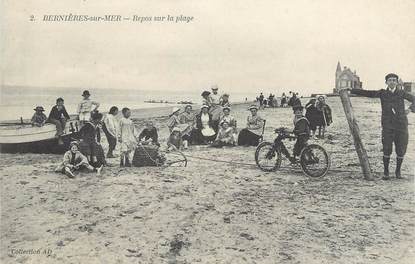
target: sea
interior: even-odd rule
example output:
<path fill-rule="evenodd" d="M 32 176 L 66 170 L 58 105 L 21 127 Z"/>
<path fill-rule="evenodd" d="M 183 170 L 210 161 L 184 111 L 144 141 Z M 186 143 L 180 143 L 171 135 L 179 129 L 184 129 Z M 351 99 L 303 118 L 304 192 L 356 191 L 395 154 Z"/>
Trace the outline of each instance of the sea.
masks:
<path fill-rule="evenodd" d="M 84 89 L 80 88 L 46 88 L 15 86 L 2 86 L 0 94 L 0 121 L 10 121 L 24 119 L 30 119 L 34 112 L 33 109 L 37 106 L 42 106 L 46 109 L 45 114 L 48 115 L 50 110 L 55 104 L 57 98 L 62 97 L 65 101 L 65 106 L 69 114 L 75 114 L 78 104 L 82 99 L 81 95 Z M 179 106 L 178 102 L 189 101 L 199 105 L 202 101 L 201 94 L 202 90 L 183 91 L 155 90 L 102 89 L 90 89 L 91 99 L 100 103 L 99 112 L 108 112 L 111 106 L 116 106 L 120 109 L 126 107 L 133 109 L 138 109 L 168 106 Z M 258 94 L 254 92 L 232 92 L 230 95 L 230 101 L 234 103 L 244 102 L 246 100 L 253 101 Z M 163 100 L 164 103 L 145 103 L 151 100 L 158 101 Z"/>

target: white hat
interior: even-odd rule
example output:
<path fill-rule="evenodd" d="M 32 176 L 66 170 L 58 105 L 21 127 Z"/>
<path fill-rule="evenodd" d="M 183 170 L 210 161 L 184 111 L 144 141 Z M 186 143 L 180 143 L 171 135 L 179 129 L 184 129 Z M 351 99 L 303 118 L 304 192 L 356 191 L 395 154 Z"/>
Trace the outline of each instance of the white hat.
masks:
<path fill-rule="evenodd" d="M 181 132 L 181 131 L 178 127 L 174 127 L 172 130 L 172 132 Z"/>
<path fill-rule="evenodd" d="M 252 105 L 247 109 L 249 110 L 254 109 L 258 110 L 258 106 L 254 105 Z"/>
<path fill-rule="evenodd" d="M 181 110 L 180 109 L 180 108 L 177 107 L 173 107 L 171 114 L 173 114 Z"/>
<path fill-rule="evenodd" d="M 201 107 L 201 109 L 205 108 L 209 108 L 209 106 L 205 104 L 204 103 Z"/>
<path fill-rule="evenodd" d="M 214 90 L 218 90 L 218 86 L 216 85 L 212 85 L 211 89 Z"/>
<path fill-rule="evenodd" d="M 225 106 L 224 105 L 223 110 L 228 109 L 230 112 L 231 108 L 229 106 Z"/>

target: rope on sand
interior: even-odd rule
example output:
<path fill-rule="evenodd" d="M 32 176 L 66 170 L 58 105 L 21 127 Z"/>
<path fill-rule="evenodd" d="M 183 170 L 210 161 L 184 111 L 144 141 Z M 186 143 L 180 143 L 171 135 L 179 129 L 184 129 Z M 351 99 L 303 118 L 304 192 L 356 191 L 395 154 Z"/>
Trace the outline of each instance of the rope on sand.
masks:
<path fill-rule="evenodd" d="M 196 159 L 209 161 L 237 165 L 252 166 L 256 167 L 257 165 L 254 163 L 248 163 L 240 162 L 228 161 L 220 160 L 209 158 L 207 158 L 196 156 L 186 154 L 186 157 Z M 361 171 L 355 170 L 333 169 L 329 169 L 329 171 L 334 172 L 356 173 L 358 173 Z M 291 171 L 296 168 L 294 168 L 289 166 L 281 166 L 280 169 L 282 169 L 285 171 Z M 382 174 L 383 172 L 376 171 L 372 171 L 373 173 Z M 401 174 L 404 176 L 412 176 L 409 174 Z M 175 155 L 173 151 L 171 154 Z M 180 154 L 175 154 L 178 155 Z"/>

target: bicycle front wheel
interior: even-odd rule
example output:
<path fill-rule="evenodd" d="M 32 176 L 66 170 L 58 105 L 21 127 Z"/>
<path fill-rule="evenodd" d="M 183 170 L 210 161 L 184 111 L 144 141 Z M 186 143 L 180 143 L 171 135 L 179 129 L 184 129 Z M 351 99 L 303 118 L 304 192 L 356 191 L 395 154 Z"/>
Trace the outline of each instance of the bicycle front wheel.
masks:
<path fill-rule="evenodd" d="M 280 168 L 282 159 L 281 154 L 275 147 L 273 143 L 267 142 L 263 142 L 258 145 L 256 150 L 255 153 L 255 160 L 258 167 L 263 171 L 269 172 L 274 171 Z"/>
<path fill-rule="evenodd" d="M 307 176 L 314 177 L 323 177 L 328 171 L 330 167 L 330 159 L 328 154 L 324 148 L 316 144 L 312 144 L 305 147 L 302 151 L 300 155 L 300 164 L 303 171 Z"/>

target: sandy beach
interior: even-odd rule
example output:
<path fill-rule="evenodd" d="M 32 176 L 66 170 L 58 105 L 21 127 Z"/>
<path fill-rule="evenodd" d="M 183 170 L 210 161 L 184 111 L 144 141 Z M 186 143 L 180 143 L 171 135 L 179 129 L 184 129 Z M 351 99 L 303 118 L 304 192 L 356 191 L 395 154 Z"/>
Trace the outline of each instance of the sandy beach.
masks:
<path fill-rule="evenodd" d="M 332 169 L 323 179 L 309 179 L 297 168 L 268 173 L 260 171 L 254 164 L 255 147 L 239 147 L 216 149 L 203 146 L 193 146 L 183 153 L 189 155 L 187 167 L 171 167 L 119 168 L 119 159 L 108 159 L 109 165 L 99 177 L 94 174 L 82 173 L 71 179 L 52 171 L 63 156 L 44 154 L 1 154 L 0 168 L 1 182 L 1 263 L 396 263 L 413 263 L 415 232 L 414 186 L 415 139 L 411 137 L 402 172 L 408 179 L 381 181 L 380 100 L 364 98 L 352 98 L 352 102 L 372 168 L 375 172 L 376 181 L 366 181 L 362 178 L 358 160 L 339 98 L 328 98 L 328 104 L 332 107 L 334 123 L 330 126 L 324 140 L 315 140 L 331 154 Z M 264 140 L 274 140 L 274 128 L 282 126 L 292 127 L 292 111 L 289 107 L 260 110 L 259 114 L 267 120 Z M 166 109 L 133 110 L 133 117 L 141 131 L 145 119 L 154 120 L 163 146 L 168 135 Z M 232 114 L 236 117 L 239 128 L 244 128 L 248 113 L 246 103 L 233 106 Z M 415 130 L 415 114 L 408 114 L 410 136 Z M 209 158 L 242 163 L 246 165 L 201 160 L 194 157 Z M 393 154 L 391 171 L 394 171 L 395 163 Z"/>

